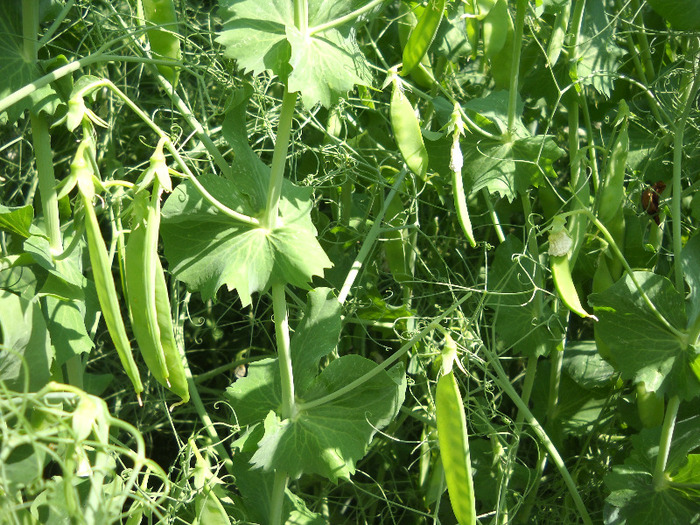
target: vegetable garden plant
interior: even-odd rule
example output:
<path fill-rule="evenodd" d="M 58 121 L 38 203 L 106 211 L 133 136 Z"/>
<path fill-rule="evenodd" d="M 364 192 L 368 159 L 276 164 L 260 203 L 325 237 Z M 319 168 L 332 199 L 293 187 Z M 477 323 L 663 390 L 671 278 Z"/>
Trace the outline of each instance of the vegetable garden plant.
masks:
<path fill-rule="evenodd" d="M 617 524 L 700 523 L 700 234 L 700 126 L 700 10 L 696 0 L 233 0 L 198 2 L 181 0 L 6 0 L 0 3 L 0 502 L 3 523 L 373 523 L 602 523 Z"/>

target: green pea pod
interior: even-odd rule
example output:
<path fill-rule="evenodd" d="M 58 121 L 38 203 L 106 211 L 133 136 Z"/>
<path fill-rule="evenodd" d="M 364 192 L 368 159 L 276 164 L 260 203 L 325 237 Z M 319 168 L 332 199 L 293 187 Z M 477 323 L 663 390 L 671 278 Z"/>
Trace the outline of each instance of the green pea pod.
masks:
<path fill-rule="evenodd" d="M 471 525 L 476 524 L 476 515 L 475 500 L 465 414 L 463 403 L 453 370 L 439 378 L 436 391 L 436 415 L 438 434 L 438 441 L 450 500 L 455 517 L 460 525 Z"/>
<path fill-rule="evenodd" d="M 160 340 L 155 295 L 157 264 L 157 243 L 159 223 L 159 206 L 157 197 L 150 203 L 148 191 L 143 190 L 135 194 L 132 230 L 127 241 L 125 263 L 125 270 L 128 299 L 132 322 L 132 328 L 143 357 L 149 369 L 158 382 L 170 389 L 169 374 L 163 349 Z"/>
<path fill-rule="evenodd" d="M 427 180 L 428 154 L 424 144 L 418 119 L 411 104 L 395 80 L 390 107 L 390 117 L 395 138 L 400 151 L 409 169 L 423 180 Z"/>
<path fill-rule="evenodd" d="M 406 76 L 419 64 L 428 50 L 435 37 L 442 19 L 444 12 L 446 0 L 429 0 L 428 5 L 421 15 L 416 25 L 411 32 L 403 51 L 403 63 L 401 75 Z"/>
<path fill-rule="evenodd" d="M 627 160 L 629 149 L 629 141 L 627 127 L 627 122 L 625 121 L 612 149 L 609 160 L 606 166 L 602 186 L 600 190 L 600 199 L 598 215 L 603 224 L 607 224 L 619 213 L 624 200 L 624 179 Z"/>
<path fill-rule="evenodd" d="M 141 404 L 140 393 L 144 391 L 137 366 L 134 360 L 130 343 L 125 328 L 119 305 L 118 298 L 106 247 L 100 231 L 98 223 L 91 199 L 81 192 L 86 218 L 86 230 L 88 249 L 99 302 L 108 331 L 117 351 L 119 358 Z"/>
<path fill-rule="evenodd" d="M 550 69 L 556 64 L 562 51 L 566 36 L 571 12 L 571 2 L 566 2 L 560 9 L 557 14 L 554 23 L 547 50 L 547 55 Z"/>
<path fill-rule="evenodd" d="M 406 254 L 408 239 L 405 229 L 397 229 L 386 232 L 387 241 L 384 244 L 385 257 L 394 278 L 398 283 L 403 284 L 410 280 L 407 252 Z M 403 210 L 403 205 L 399 196 L 395 195 L 388 207 L 386 213 L 386 222 L 391 226 L 397 228 L 403 225 L 403 221 L 401 217 Z"/>
<path fill-rule="evenodd" d="M 188 402 L 190 395 L 185 370 L 180 352 L 175 339 L 169 297 L 163 269 L 159 258 L 156 256 L 155 299 L 157 321 L 161 347 L 162 347 L 169 376 L 170 390 L 181 398 L 180 404 Z"/>
<path fill-rule="evenodd" d="M 503 49 L 506 44 L 509 32 L 513 30 L 506 0 L 498 0 L 485 17 L 482 22 L 482 27 L 484 47 L 484 54 L 488 59 L 492 59 Z"/>
<path fill-rule="evenodd" d="M 577 291 L 573 282 L 567 254 L 554 256 L 550 254 L 550 267 L 556 290 L 560 298 L 566 307 L 571 311 L 584 318 L 591 318 L 597 321 L 596 317 L 585 310 L 581 304 Z"/>
<path fill-rule="evenodd" d="M 148 26 L 158 26 L 152 29 L 148 29 L 147 34 L 154 57 L 181 61 L 180 41 L 177 35 L 178 29 L 177 14 L 173 0 L 142 0 L 144 16 Z M 179 74 L 179 69 L 170 66 L 158 65 L 158 70 L 172 85 L 176 86 Z"/>
<path fill-rule="evenodd" d="M 469 243 L 473 247 L 477 246 L 474 236 L 468 210 L 462 175 L 462 157 L 459 140 L 457 135 L 453 142 L 450 167 L 452 174 L 453 195 L 455 207 L 460 225 Z"/>
<path fill-rule="evenodd" d="M 638 413 L 641 421 L 645 428 L 659 427 L 663 423 L 665 406 L 663 397 L 659 397 L 653 392 L 647 391 L 644 382 L 639 382 L 636 386 L 636 397 Z"/>

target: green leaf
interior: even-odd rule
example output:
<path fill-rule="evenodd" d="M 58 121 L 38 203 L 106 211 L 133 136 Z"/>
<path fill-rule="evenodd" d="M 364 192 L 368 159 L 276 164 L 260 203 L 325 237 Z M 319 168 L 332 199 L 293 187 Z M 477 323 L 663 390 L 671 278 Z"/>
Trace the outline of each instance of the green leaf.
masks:
<path fill-rule="evenodd" d="M 0 291 L 0 333 L 2 337 L 2 350 L 0 354 L 0 380 L 4 381 L 8 389 L 19 391 L 36 391 L 43 387 L 50 380 L 50 367 L 54 357 L 49 341 L 47 328 L 38 301 L 34 300 L 30 301 L 5 291 Z"/>
<path fill-rule="evenodd" d="M 274 0 L 262 3 L 256 0 L 222 0 L 222 16 L 225 20 L 224 27 L 217 40 L 225 46 L 225 56 L 236 59 L 241 67 L 256 74 L 269 70 L 286 82 L 290 92 L 300 92 L 305 106 L 309 108 L 319 103 L 328 108 L 356 84 L 370 85 L 371 77 L 368 63 L 357 45 L 354 25 L 356 20 L 351 21 L 347 24 L 311 34 L 310 28 L 333 21 L 351 12 L 355 7 L 355 2 L 348 0 L 308 0 L 308 29 L 302 33 L 295 25 L 292 4 L 286 0 Z"/>
<path fill-rule="evenodd" d="M 29 229 L 31 225 L 34 215 L 33 207 L 29 205 L 18 207 L 7 207 L 0 204 L 0 229 L 7 232 L 14 233 L 26 238 L 31 235 Z"/>
<path fill-rule="evenodd" d="M 161 230 L 165 249 L 165 255 L 170 264 L 170 271 L 192 291 L 199 291 L 206 300 L 213 297 L 224 283 L 230 291 L 236 289 L 244 306 L 251 304 L 251 293 L 266 291 L 272 284 L 282 283 L 305 288 L 313 277 L 332 265 L 316 239 L 316 231 L 310 219 L 311 189 L 285 185 L 280 206 L 282 225 L 271 230 L 242 224 L 221 213 L 205 200 L 190 182 L 185 182 L 177 187 L 163 207 Z M 231 208 L 249 212 L 247 199 L 241 193 L 233 181 L 210 175 L 200 176 L 200 181 L 213 196 Z"/>
<path fill-rule="evenodd" d="M 597 350 L 595 341 L 586 340 L 568 343 L 564 352 L 563 363 L 562 362 L 563 369 L 577 384 L 586 389 L 604 388 L 609 387 L 615 376 L 615 371 L 613 367 L 601 357 Z"/>
<path fill-rule="evenodd" d="M 676 424 L 666 472 L 675 474 L 667 477 L 663 486 L 657 490 L 652 484 L 652 473 L 658 453 L 658 445 L 661 433 L 660 427 L 653 429 L 646 429 L 632 438 L 633 450 L 623 465 L 614 466 L 612 472 L 603 479 L 611 492 L 606 501 L 618 508 L 615 524 L 654 525 L 660 523 L 686 523 L 691 524 L 700 522 L 700 500 L 694 492 L 685 487 L 673 486 L 681 480 L 697 478 L 697 474 L 690 470 L 697 461 L 687 454 L 700 445 L 700 416 L 696 416 Z"/>
<path fill-rule="evenodd" d="M 291 478 L 296 479 L 303 473 L 317 473 L 335 482 L 340 478 L 348 478 L 355 470 L 355 463 L 364 456 L 375 433 L 392 421 L 403 402 L 406 384 L 403 367 L 395 367 L 388 372 L 382 371 L 366 382 L 340 397 L 321 405 L 301 411 L 292 419 L 282 420 L 272 411 L 265 420 L 265 433 L 252 460 L 253 465 L 268 471 L 275 469 L 287 472 Z M 347 355 L 333 361 L 323 370 L 309 390 L 302 397 L 304 401 L 313 401 L 340 389 L 369 372 L 373 371 L 378 365 L 372 361 L 357 355 Z"/>
<path fill-rule="evenodd" d="M 603 0 L 587 0 L 586 4 L 577 53 L 578 60 L 576 64 L 576 79 L 584 86 L 591 85 L 595 90 L 609 98 L 612 93 L 617 70 L 622 62 L 621 58 L 626 52 L 615 44 L 615 27 L 618 17 L 608 19 Z"/>
<path fill-rule="evenodd" d="M 695 31 L 700 30 L 700 4 L 695 0 L 647 0 L 649 5 L 660 15 L 671 23 L 675 29 L 686 31 Z"/>
<path fill-rule="evenodd" d="M 686 346 L 658 320 L 646 304 L 629 277 L 626 276 L 602 293 L 589 295 L 589 301 L 599 319 L 597 334 L 608 347 L 613 359 L 623 378 L 645 383 L 647 390 L 666 396 L 677 395 L 687 401 L 700 394 L 700 383 L 690 368 L 690 364 L 697 355 L 697 350 L 692 346 Z M 651 301 L 671 325 L 682 331 L 687 325 L 683 297 L 677 293 L 668 279 L 653 273 L 644 271 L 633 273 Z"/>
<path fill-rule="evenodd" d="M 1 1 L 0 6 L 0 100 L 42 76 L 37 64 L 24 54 L 19 2 L 13 1 Z M 15 122 L 26 109 L 32 109 L 37 112 L 42 111 L 52 114 L 55 110 L 60 100 L 52 87 L 48 85 L 35 91 L 30 95 L 0 114 L 0 121 L 10 125 Z"/>
<path fill-rule="evenodd" d="M 342 327 L 341 321 L 342 307 L 329 288 L 317 288 L 308 294 L 305 315 L 291 339 L 291 351 L 295 386 L 298 391 L 305 391 L 318 374 L 319 361 L 323 357 L 333 351 L 338 342 Z"/>
<path fill-rule="evenodd" d="M 700 265 L 697 264 L 700 259 L 700 235 L 696 235 L 687 242 L 681 253 L 681 263 L 685 279 L 690 289 L 690 292 L 686 302 L 686 308 L 691 325 L 700 312 Z"/>
<path fill-rule="evenodd" d="M 48 322 L 47 326 L 49 331 L 51 341 L 56 353 L 56 366 L 61 366 L 71 358 L 81 354 L 88 354 L 95 345 L 87 333 L 83 315 L 76 304 L 71 301 L 65 301 L 49 295 L 46 299 L 46 311 Z"/>
<path fill-rule="evenodd" d="M 556 342 L 558 335 L 550 331 L 548 319 L 552 314 L 547 307 L 538 313 L 536 301 L 533 300 L 536 289 L 534 283 L 535 263 L 526 252 L 521 241 L 510 234 L 504 242 L 500 244 L 496 250 L 488 277 L 489 294 L 485 303 L 495 310 L 495 330 L 507 347 L 512 347 L 516 353 L 527 356 L 534 355 L 540 356 L 545 354 L 551 345 Z"/>
<path fill-rule="evenodd" d="M 277 411 L 281 406 L 281 390 L 278 361 L 276 357 L 251 363 L 246 376 L 237 380 L 226 389 L 226 398 L 231 402 L 235 415 L 235 422 L 242 426 L 250 425 L 261 421 L 272 411 Z"/>
<path fill-rule="evenodd" d="M 474 135 L 470 135 L 461 144 L 464 161 L 465 182 L 470 194 L 485 188 L 492 194 L 498 194 L 512 202 L 518 194 L 526 192 L 531 185 L 538 186 L 543 179 L 545 171 L 551 171 L 551 164 L 564 154 L 563 150 L 557 147 L 553 140 L 546 136 L 529 136 L 515 139 L 509 142 L 490 139 L 481 139 Z"/>

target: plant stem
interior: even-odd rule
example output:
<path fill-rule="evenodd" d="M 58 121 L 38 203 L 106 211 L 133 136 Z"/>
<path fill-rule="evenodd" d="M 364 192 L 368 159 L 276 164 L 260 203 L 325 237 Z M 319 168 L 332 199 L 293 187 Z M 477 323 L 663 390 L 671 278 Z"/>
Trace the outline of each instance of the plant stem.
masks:
<path fill-rule="evenodd" d="M 681 208 L 682 186 L 682 169 L 684 133 L 687 120 L 700 84 L 700 73 L 696 74 L 691 83 L 695 61 L 694 58 L 690 69 L 685 73 L 686 88 L 683 93 L 683 111 L 675 126 L 674 133 L 673 180 L 671 213 L 672 211 L 672 224 L 675 280 L 676 290 L 680 293 L 684 293 L 684 282 L 681 256 L 682 246 L 682 221 Z M 694 57 L 697 52 L 697 41 L 694 41 L 689 50 L 689 56 Z"/>
<path fill-rule="evenodd" d="M 585 525 L 592 525 L 592 521 L 578 492 L 576 485 L 556 447 L 546 433 L 529 409 L 510 383 L 510 379 L 503 369 L 497 356 L 489 349 L 484 344 L 481 347 L 486 355 L 488 361 L 494 369 L 499 380 L 499 385 L 511 399 L 517 407 L 525 416 L 525 420 L 532 428 L 549 453 L 553 461 L 560 473 L 571 495 Z"/>
<path fill-rule="evenodd" d="M 286 163 L 286 159 L 290 136 L 291 126 L 297 96 L 297 92 L 289 93 L 285 87 L 280 114 L 276 141 L 274 149 L 268 190 L 267 201 L 265 212 L 261 220 L 261 226 L 268 229 L 273 229 L 277 226 L 279 200 L 281 195 L 282 185 L 284 178 L 284 171 Z"/>
<path fill-rule="evenodd" d="M 661 432 L 659 444 L 659 451 L 653 476 L 653 485 L 656 490 L 660 490 L 663 486 L 665 482 L 664 474 L 670 450 L 677 415 L 680 404 L 680 400 L 678 396 L 674 396 L 669 400 Z"/>
<path fill-rule="evenodd" d="M 363 14 L 369 11 L 386 0 L 372 0 L 360 8 L 343 16 L 320 25 L 312 27 L 308 29 L 308 34 L 312 35 L 337 27 L 341 26 L 349 22 L 354 20 Z"/>
<path fill-rule="evenodd" d="M 289 477 L 282 472 L 275 471 L 273 489 L 271 494 L 269 523 L 272 525 L 282 525 L 283 521 L 283 509 L 284 497 Z"/>
<path fill-rule="evenodd" d="M 471 292 L 467 292 L 462 298 L 453 304 L 444 312 L 433 320 L 422 330 L 408 341 L 397 351 L 372 370 L 364 375 L 341 388 L 327 395 L 305 403 L 300 403 L 296 406 L 298 410 L 306 410 L 323 405 L 343 396 L 357 388 L 392 365 L 411 349 L 414 345 L 425 337 L 431 332 L 446 318 L 471 296 Z"/>
<path fill-rule="evenodd" d="M 511 68 L 511 74 L 509 90 L 508 113 L 508 123 L 507 140 L 511 141 L 514 132 L 518 95 L 519 71 L 521 53 L 523 37 L 525 17 L 528 7 L 528 0 L 517 0 L 516 9 L 516 20 L 513 41 L 513 52 Z"/>
<path fill-rule="evenodd" d="M 296 408 L 290 345 L 289 327 L 287 306 L 285 288 L 285 284 L 273 284 L 272 289 L 273 309 L 275 330 L 282 391 L 282 405 L 280 415 L 282 419 L 287 419 L 293 417 L 296 412 Z"/>
<path fill-rule="evenodd" d="M 355 280 L 379 235 L 384 217 L 387 210 L 398 190 L 402 185 L 406 172 L 405 169 L 397 176 L 397 179 L 384 200 L 384 205 L 377 217 L 375 217 L 373 224 L 365 238 L 356 258 L 352 265 L 343 285 L 338 295 L 338 300 L 342 305 L 349 295 Z"/>

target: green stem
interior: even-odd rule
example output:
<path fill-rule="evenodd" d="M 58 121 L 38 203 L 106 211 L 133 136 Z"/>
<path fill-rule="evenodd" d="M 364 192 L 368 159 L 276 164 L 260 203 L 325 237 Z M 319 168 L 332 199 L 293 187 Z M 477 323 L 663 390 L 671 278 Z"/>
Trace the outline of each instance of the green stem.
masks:
<path fill-rule="evenodd" d="M 270 504 L 270 519 L 269 523 L 272 525 L 283 525 L 283 511 L 284 497 L 288 482 L 288 476 L 275 470 L 275 474 Z"/>
<path fill-rule="evenodd" d="M 585 525 L 592 525 L 592 521 L 578 492 L 576 485 L 556 447 L 548 436 L 546 432 L 533 415 L 525 403 L 517 393 L 511 384 L 510 379 L 503 369 L 497 356 L 484 345 L 480 346 L 486 355 L 487 359 L 495 371 L 499 381 L 499 385 L 511 399 L 519 410 L 524 414 L 525 420 L 532 428 L 535 433 L 551 456 L 552 460 L 559 471 L 565 483 Z"/>
<path fill-rule="evenodd" d="M 308 33 L 310 36 L 336 27 L 339 27 L 358 18 L 363 14 L 371 10 L 378 5 L 384 2 L 386 0 L 372 0 L 360 8 L 354 11 L 336 19 L 317 26 L 312 27 L 308 29 Z"/>
<path fill-rule="evenodd" d="M 406 172 L 405 169 L 397 176 L 397 179 L 384 200 L 384 205 L 377 217 L 375 217 L 373 224 L 365 238 L 356 258 L 352 265 L 350 270 L 347 275 L 344 283 L 338 295 L 338 300 L 342 305 L 349 295 L 355 280 L 379 235 L 385 214 L 387 210 L 398 190 L 402 185 Z"/>
<path fill-rule="evenodd" d="M 261 226 L 268 229 L 273 229 L 277 226 L 279 200 L 281 195 L 282 185 L 284 178 L 284 173 L 292 123 L 297 96 L 297 92 L 291 93 L 285 88 L 279 120 L 277 137 L 274 149 L 268 190 L 267 201 L 265 212 L 261 221 Z"/>
<path fill-rule="evenodd" d="M 187 317 L 187 305 L 191 299 L 191 294 L 187 293 L 180 304 L 178 300 L 177 293 L 173 293 L 172 298 L 173 311 L 176 312 L 174 331 L 177 345 L 184 367 L 191 399 L 198 415 L 204 426 L 204 430 L 209 436 L 214 447 L 226 470 L 231 476 L 235 476 L 232 460 L 221 439 L 218 435 L 216 428 L 209 415 L 203 403 L 187 359 L 185 354 L 184 345 L 184 323 Z"/>
<path fill-rule="evenodd" d="M 446 318 L 471 296 L 471 292 L 467 292 L 461 299 L 453 304 L 444 312 L 439 316 L 434 319 L 422 330 L 408 341 L 398 350 L 387 359 L 377 366 L 372 370 L 349 384 L 323 397 L 304 403 L 300 403 L 296 406 L 299 411 L 311 409 L 323 405 L 354 391 L 357 388 L 391 366 L 425 337 L 431 332 Z"/>
<path fill-rule="evenodd" d="M 507 140 L 511 140 L 514 132 L 517 107 L 520 59 L 523 39 L 525 17 L 528 7 L 528 0 L 517 0 L 516 9 L 516 18 L 514 35 L 513 40 L 513 51 L 509 91 L 508 114 L 508 123 Z"/>
<path fill-rule="evenodd" d="M 661 432 L 659 444 L 659 451 L 653 476 L 653 485 L 656 491 L 661 489 L 665 483 L 665 478 L 664 474 L 671 446 L 674 429 L 677 415 L 680 404 L 680 400 L 678 396 L 674 396 L 669 400 Z"/>
<path fill-rule="evenodd" d="M 277 348 L 281 382 L 282 396 L 282 404 L 280 416 L 284 419 L 292 418 L 296 412 L 296 407 L 290 346 L 289 326 L 285 287 L 285 284 L 273 284 L 272 289 L 273 309 Z"/>
<path fill-rule="evenodd" d="M 498 239 L 501 243 L 505 241 L 505 235 L 502 228 L 500 224 L 500 220 L 494 207 L 487 189 L 483 187 L 482 194 L 489 210 L 489 214 L 491 218 Z"/>
<path fill-rule="evenodd" d="M 686 86 L 683 95 L 683 111 L 675 126 L 674 141 L 672 202 L 671 206 L 673 239 L 674 267 L 676 289 L 683 294 L 684 282 L 681 254 L 682 248 L 682 218 L 681 209 L 682 187 L 682 169 L 684 134 L 687 120 L 700 84 L 700 72 L 696 75 L 692 82 L 690 81 L 695 61 L 692 62 L 691 67 L 685 74 Z M 694 56 L 697 52 L 697 41 L 694 42 L 689 51 L 689 56 Z"/>
<path fill-rule="evenodd" d="M 303 34 L 307 34 L 308 30 L 308 0 L 293 0 L 294 8 L 294 20 L 296 28 Z"/>

